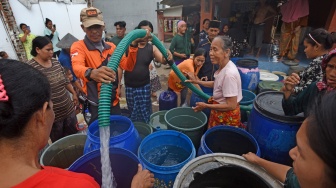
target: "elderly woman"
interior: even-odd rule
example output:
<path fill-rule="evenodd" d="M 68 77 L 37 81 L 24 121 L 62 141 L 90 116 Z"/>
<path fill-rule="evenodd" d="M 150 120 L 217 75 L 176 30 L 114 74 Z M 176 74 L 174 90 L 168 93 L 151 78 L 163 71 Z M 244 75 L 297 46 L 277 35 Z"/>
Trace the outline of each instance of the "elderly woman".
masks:
<path fill-rule="evenodd" d="M 8 187 L 23 188 L 32 187 L 41 188 L 45 187 L 54 188 L 68 187 L 77 188 L 98 188 L 99 186 L 92 177 L 85 174 L 79 174 L 54 167 L 42 166 L 38 163 L 38 153 L 47 143 L 53 124 L 55 116 L 53 108 L 52 95 L 52 89 L 47 77 L 41 72 L 26 64 L 13 60 L 6 60 L 2 59 L 0 62 L 0 154 L 0 187 Z M 154 180 L 153 175 L 147 170 L 143 170 L 139 164 L 138 173 L 133 177 L 131 188 L 143 187 L 148 188 L 153 186 Z"/>
<path fill-rule="evenodd" d="M 323 98 L 312 108 L 309 115 L 305 121 L 304 121 L 296 135 L 297 145 L 288 153 L 293 160 L 293 167 L 283 165 L 271 162 L 258 157 L 254 154 L 250 153 L 243 155 L 248 161 L 261 166 L 269 173 L 283 183 L 285 188 L 297 188 L 301 187 L 305 188 L 309 187 L 314 188 L 336 187 L 336 165 L 335 161 L 336 155 L 336 125 L 335 127 L 336 118 L 335 114 L 336 108 L 336 95 L 335 90 L 321 97 Z"/>
<path fill-rule="evenodd" d="M 331 34 L 327 33 L 329 32 L 324 29 L 320 28 L 314 30 L 306 36 L 303 43 L 305 48 L 304 51 L 308 59 L 312 59 L 307 68 L 299 74 L 300 79 L 300 83 L 294 88 L 294 92 L 297 94 L 302 91 L 309 85 L 314 82 L 322 80 L 323 74 L 321 66 L 322 59 L 327 55 L 329 50 L 332 46 L 333 44 L 333 40 Z"/>
<path fill-rule="evenodd" d="M 328 55 L 322 62 L 321 66 L 322 66 L 323 77 L 322 81 L 314 82 L 296 96 L 292 95 L 294 91 L 295 86 L 300 83 L 300 78 L 297 74 L 293 73 L 291 76 L 287 77 L 284 83 L 282 90 L 284 94 L 283 104 L 282 102 L 283 109 L 286 115 L 295 115 L 302 112 L 306 115 L 311 105 L 311 101 L 314 101 L 315 98 L 319 97 L 325 93 L 335 89 L 336 85 L 336 69 L 335 71 L 336 63 L 336 49 L 333 49 Z"/>
<path fill-rule="evenodd" d="M 208 104 L 203 102 L 196 103 L 196 107 L 193 107 L 195 111 L 200 111 L 206 108 L 210 108 L 211 111 L 208 124 L 208 128 L 218 125 L 229 125 L 237 127 L 241 125 L 240 120 L 240 109 L 239 102 L 241 101 L 242 97 L 241 79 L 238 71 L 234 63 L 229 59 L 231 51 L 232 43 L 229 37 L 223 36 L 218 36 L 214 38 L 211 44 L 210 51 L 210 58 L 212 63 L 218 65 L 219 69 L 214 73 L 215 81 L 201 81 L 197 79 L 190 77 L 193 79 L 187 81 L 198 84 L 208 87 L 213 88 L 213 98 L 214 102 L 212 104 Z"/>
<path fill-rule="evenodd" d="M 186 76 L 188 77 L 190 75 L 194 77 L 196 77 L 200 69 L 203 65 L 205 61 L 206 55 L 206 50 L 202 48 L 197 48 L 193 57 L 194 58 L 192 58 L 185 60 L 177 66 L 180 71 Z M 181 103 L 177 105 L 181 105 L 184 104 L 187 97 L 188 89 L 181 81 L 178 77 L 173 70 L 171 70 L 169 75 L 168 82 L 168 89 L 173 91 L 179 95 L 181 96 Z"/>
<path fill-rule="evenodd" d="M 55 117 L 50 137 L 53 142 L 65 136 L 72 134 L 77 133 L 76 125 L 77 123 L 76 112 L 75 114 L 74 104 L 77 105 L 78 103 L 77 93 L 74 90 L 71 84 L 66 76 L 64 69 L 61 65 L 56 59 L 52 59 L 53 53 L 53 46 L 49 38 L 45 37 L 37 36 L 33 41 L 33 48 L 31 54 L 35 57 L 26 63 L 35 68 L 43 73 L 48 77 L 51 87 L 52 96 L 51 99 L 54 105 Z M 72 94 L 73 100 L 72 102 L 69 94 L 67 90 Z"/>

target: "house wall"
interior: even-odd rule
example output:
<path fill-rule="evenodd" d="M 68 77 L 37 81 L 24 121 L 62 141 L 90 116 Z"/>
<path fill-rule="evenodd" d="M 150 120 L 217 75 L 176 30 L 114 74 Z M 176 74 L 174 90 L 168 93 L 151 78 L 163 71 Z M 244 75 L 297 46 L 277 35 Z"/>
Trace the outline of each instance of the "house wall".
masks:
<path fill-rule="evenodd" d="M 0 17 L 0 47 L 0 51 L 4 51 L 8 54 L 11 59 L 18 59 L 17 55 L 13 47 L 9 36 L 5 28 L 5 26 L 2 19 Z"/>
<path fill-rule="evenodd" d="M 153 26 L 154 30 L 154 34 L 158 34 L 157 21 L 157 12 L 154 10 L 157 10 L 157 2 L 160 2 L 160 0 L 136 0 L 138 1 L 132 0 L 124 0 L 120 1 L 114 0 L 93 0 L 93 6 L 101 10 L 103 13 L 106 28 L 106 32 L 115 34 L 115 30 L 114 23 L 117 21 L 126 21 L 126 32 L 132 31 L 138 24 L 141 20 L 147 20 L 151 22 Z"/>
<path fill-rule="evenodd" d="M 33 4 L 30 10 L 24 6 L 17 0 L 9 0 L 17 24 L 24 23 L 30 26 L 32 33 L 36 35 L 44 35 L 44 31 L 45 27 L 44 23 L 46 18 L 51 19 L 56 26 L 56 28 L 61 38 L 68 33 L 70 33 L 79 39 L 83 39 L 85 34 L 80 27 L 81 23 L 79 17 L 81 9 L 85 8 L 87 4 L 66 4 L 62 2 L 40 2 L 37 4 Z"/>

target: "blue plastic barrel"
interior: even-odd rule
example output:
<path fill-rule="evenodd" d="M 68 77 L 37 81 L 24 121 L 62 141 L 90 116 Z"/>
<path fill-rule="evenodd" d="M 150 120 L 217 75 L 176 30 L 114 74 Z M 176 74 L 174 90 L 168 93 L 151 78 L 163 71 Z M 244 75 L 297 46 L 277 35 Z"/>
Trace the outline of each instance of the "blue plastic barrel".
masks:
<path fill-rule="evenodd" d="M 166 90 L 168 91 L 161 92 L 159 98 L 159 111 L 168 110 L 172 109 L 177 107 L 177 94 L 173 91 L 172 91 Z"/>
<path fill-rule="evenodd" d="M 128 150 L 136 154 L 141 141 L 141 139 L 137 130 L 135 129 L 133 124 L 131 120 L 124 116 L 118 115 L 111 115 L 110 118 L 110 142 L 109 140 L 110 147 L 114 147 L 123 148 Z M 84 149 L 84 154 L 88 153 L 89 152 L 100 148 L 100 142 L 99 131 L 98 120 L 95 120 L 89 127 L 87 135 L 87 138 Z"/>
<path fill-rule="evenodd" d="M 237 67 L 241 77 L 242 86 L 242 90 L 243 89 L 249 90 L 254 92 L 256 89 L 260 80 L 260 73 L 258 67 L 258 61 L 254 59 L 241 59 L 237 61 Z"/>
<path fill-rule="evenodd" d="M 239 57 L 231 57 L 230 60 L 236 65 L 239 60 L 243 58 Z"/>
<path fill-rule="evenodd" d="M 189 137 L 184 134 L 183 133 L 171 130 L 166 130 L 164 131 L 158 131 L 153 133 L 145 138 L 140 145 L 138 154 L 139 158 L 147 169 L 153 173 L 155 180 L 154 187 L 172 187 L 175 179 L 178 173 L 183 166 L 195 157 L 196 153 L 195 149 L 192 142 Z"/>
<path fill-rule="evenodd" d="M 304 119 L 304 116 L 285 116 L 283 111 L 282 106 L 283 93 L 276 91 L 267 91 L 259 94 L 254 102 L 254 106 L 252 110 L 249 118 L 247 130 L 257 141 L 259 145 L 261 152 L 261 157 L 268 160 L 278 163 L 289 165 L 293 162 L 292 161 L 289 155 L 289 150 L 296 146 L 296 134 Z"/>
<path fill-rule="evenodd" d="M 112 170 L 118 187 L 131 187 L 131 183 L 133 176 L 137 173 L 138 165 L 140 162 L 136 155 L 129 151 L 121 148 L 110 148 L 109 151 Z M 84 155 L 78 159 L 70 166 L 68 170 L 70 171 L 87 174 L 94 178 L 97 183 L 101 185 L 102 181 L 101 164 L 101 157 L 100 150 L 95 150 Z"/>
<path fill-rule="evenodd" d="M 212 128 L 208 129 L 201 139 L 201 144 L 198 150 L 198 157 L 205 154 L 218 153 L 226 153 L 235 154 L 240 156 L 249 152 L 252 152 L 259 156 L 260 156 L 260 151 L 259 146 L 257 142 L 253 136 L 244 130 L 239 128 L 234 127 L 230 126 L 220 125 Z"/>

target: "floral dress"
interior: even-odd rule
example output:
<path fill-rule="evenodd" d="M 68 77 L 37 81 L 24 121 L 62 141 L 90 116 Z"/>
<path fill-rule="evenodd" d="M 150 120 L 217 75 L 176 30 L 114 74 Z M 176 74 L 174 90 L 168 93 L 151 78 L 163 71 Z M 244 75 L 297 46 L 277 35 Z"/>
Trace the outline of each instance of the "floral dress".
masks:
<path fill-rule="evenodd" d="M 322 60 L 325 56 L 325 54 L 314 59 L 313 60 L 306 69 L 299 74 L 300 80 L 300 82 L 294 89 L 295 94 L 297 94 L 304 90 L 308 86 L 313 82 L 322 81 L 323 75 L 321 64 Z"/>

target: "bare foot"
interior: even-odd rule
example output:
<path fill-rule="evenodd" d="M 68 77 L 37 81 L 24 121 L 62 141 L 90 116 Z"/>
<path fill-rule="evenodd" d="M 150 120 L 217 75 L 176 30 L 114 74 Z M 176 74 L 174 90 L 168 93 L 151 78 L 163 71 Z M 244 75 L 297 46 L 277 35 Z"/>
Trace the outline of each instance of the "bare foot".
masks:
<path fill-rule="evenodd" d="M 283 61 L 283 56 L 280 56 L 278 59 L 278 61 Z"/>

